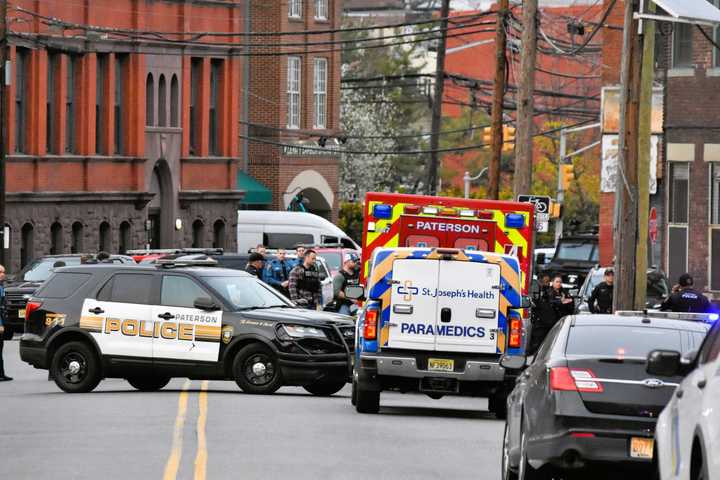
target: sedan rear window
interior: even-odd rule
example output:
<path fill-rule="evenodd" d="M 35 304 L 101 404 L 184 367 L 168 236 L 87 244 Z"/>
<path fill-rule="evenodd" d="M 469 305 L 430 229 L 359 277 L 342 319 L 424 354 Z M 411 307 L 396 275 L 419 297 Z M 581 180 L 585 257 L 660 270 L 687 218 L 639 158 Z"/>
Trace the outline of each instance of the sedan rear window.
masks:
<path fill-rule="evenodd" d="M 685 352 L 687 343 L 682 341 L 682 331 L 673 329 L 631 326 L 600 326 L 594 325 L 592 326 L 575 326 L 570 329 L 566 350 L 566 355 L 637 358 L 646 358 L 649 352 L 656 349 L 661 349 Z"/>

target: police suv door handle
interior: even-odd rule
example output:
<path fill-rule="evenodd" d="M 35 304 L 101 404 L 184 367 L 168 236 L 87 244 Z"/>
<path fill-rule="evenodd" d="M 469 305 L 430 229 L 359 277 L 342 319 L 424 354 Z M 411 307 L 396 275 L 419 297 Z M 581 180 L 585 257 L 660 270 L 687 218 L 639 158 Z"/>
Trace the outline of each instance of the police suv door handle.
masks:
<path fill-rule="evenodd" d="M 89 313 L 94 313 L 92 314 L 98 315 L 102 313 L 104 313 L 104 311 L 103 309 L 99 307 L 94 307 L 96 308 L 88 309 Z"/>
<path fill-rule="evenodd" d="M 174 319 L 175 317 L 176 316 L 168 312 L 165 313 L 161 314 L 158 315 L 158 319 L 159 318 L 166 320 Z"/>

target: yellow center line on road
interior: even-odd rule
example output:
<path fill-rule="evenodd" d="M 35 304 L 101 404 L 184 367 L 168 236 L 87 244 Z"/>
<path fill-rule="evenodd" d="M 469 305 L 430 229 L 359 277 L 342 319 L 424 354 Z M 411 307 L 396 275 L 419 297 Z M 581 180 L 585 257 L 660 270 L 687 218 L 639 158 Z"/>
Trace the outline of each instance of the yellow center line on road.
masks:
<path fill-rule="evenodd" d="M 163 480 L 175 480 L 177 476 L 178 471 L 182 455 L 183 435 L 183 431 L 187 412 L 188 396 L 188 390 L 192 382 L 188 379 L 184 384 L 178 400 L 178 411 L 175 422 L 171 452 L 166 464 Z"/>
<path fill-rule="evenodd" d="M 199 413 L 197 421 L 197 432 L 198 444 L 195 462 L 195 467 L 194 480 L 205 480 L 206 476 L 206 470 L 208 454 L 207 453 L 207 445 L 206 430 L 208 403 L 207 396 L 208 381 L 206 380 L 201 383 L 201 390 L 199 394 Z"/>

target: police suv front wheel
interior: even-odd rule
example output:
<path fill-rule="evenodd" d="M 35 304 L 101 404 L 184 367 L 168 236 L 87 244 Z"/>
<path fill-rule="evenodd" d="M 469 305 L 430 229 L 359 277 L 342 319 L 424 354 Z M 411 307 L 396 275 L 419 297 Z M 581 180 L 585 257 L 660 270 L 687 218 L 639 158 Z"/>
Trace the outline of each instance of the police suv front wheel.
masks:
<path fill-rule="evenodd" d="M 52 378 L 60 389 L 69 393 L 84 393 L 92 391 L 101 380 L 101 372 L 99 360 L 96 354 L 90 346 L 83 342 L 73 341 L 60 346 L 52 357 L 50 369 Z"/>
<path fill-rule="evenodd" d="M 267 347 L 259 343 L 255 343 L 246 346 L 241 349 L 236 356 L 233 362 L 233 374 L 236 382 L 243 392 L 253 394 L 272 394 L 283 385 L 283 380 L 281 371 L 279 367 L 277 358 L 273 352 Z"/>
<path fill-rule="evenodd" d="M 148 392 L 155 391 L 159 390 L 163 388 L 170 382 L 171 378 L 169 377 L 132 377 L 127 379 L 128 383 L 133 387 L 138 390 L 144 392 Z"/>

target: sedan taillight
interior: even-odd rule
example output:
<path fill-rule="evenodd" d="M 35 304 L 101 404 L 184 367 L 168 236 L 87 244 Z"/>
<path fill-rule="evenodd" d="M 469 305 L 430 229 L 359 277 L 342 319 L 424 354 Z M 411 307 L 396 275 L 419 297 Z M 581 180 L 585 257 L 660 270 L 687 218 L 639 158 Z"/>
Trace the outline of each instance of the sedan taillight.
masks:
<path fill-rule="evenodd" d="M 556 391 L 574 391 L 588 393 L 602 393 L 604 388 L 592 371 L 588 369 L 576 369 L 564 367 L 555 367 L 550 369 L 550 389 Z"/>

